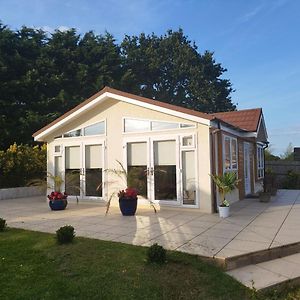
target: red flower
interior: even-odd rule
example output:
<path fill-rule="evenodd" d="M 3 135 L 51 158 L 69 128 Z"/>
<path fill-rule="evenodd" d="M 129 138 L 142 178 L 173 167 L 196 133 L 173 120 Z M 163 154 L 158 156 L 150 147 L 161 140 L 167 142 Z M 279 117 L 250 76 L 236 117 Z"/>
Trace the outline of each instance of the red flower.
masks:
<path fill-rule="evenodd" d="M 130 198 L 135 199 L 137 196 L 137 190 L 134 188 L 126 188 L 124 192 L 124 190 L 120 190 L 118 194 L 118 197 L 121 198 Z"/>
<path fill-rule="evenodd" d="M 68 195 L 66 193 L 56 192 L 51 192 L 51 194 L 47 196 L 50 201 L 61 200 L 66 200 Z"/>

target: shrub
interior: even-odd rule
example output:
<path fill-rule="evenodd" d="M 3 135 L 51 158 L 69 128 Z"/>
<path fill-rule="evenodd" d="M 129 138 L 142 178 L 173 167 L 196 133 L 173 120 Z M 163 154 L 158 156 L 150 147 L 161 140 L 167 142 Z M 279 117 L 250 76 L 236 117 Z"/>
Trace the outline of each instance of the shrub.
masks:
<path fill-rule="evenodd" d="M 73 226 L 67 225 L 62 227 L 61 227 L 56 231 L 56 235 L 57 241 L 59 244 L 64 244 L 71 243 L 73 240 L 75 236 L 75 231 Z"/>
<path fill-rule="evenodd" d="M 46 172 L 46 158 L 47 148 L 46 144 L 40 147 L 41 146 L 18 145 L 15 143 L 9 147 L 6 151 L 0 151 L 0 188 L 6 188 L 24 186 L 32 179 L 41 178 L 45 176 Z"/>
<path fill-rule="evenodd" d="M 0 218 L 0 232 L 5 230 L 6 226 L 6 220 L 2 218 Z"/>
<path fill-rule="evenodd" d="M 289 170 L 287 173 L 287 175 L 283 184 L 283 188 L 288 189 L 299 189 L 300 187 L 300 174 L 296 172 L 292 171 L 294 170 Z"/>
<path fill-rule="evenodd" d="M 155 263 L 162 264 L 166 262 L 166 250 L 161 246 L 156 243 L 149 248 L 147 254 L 148 258 L 148 262 L 153 263 Z"/>

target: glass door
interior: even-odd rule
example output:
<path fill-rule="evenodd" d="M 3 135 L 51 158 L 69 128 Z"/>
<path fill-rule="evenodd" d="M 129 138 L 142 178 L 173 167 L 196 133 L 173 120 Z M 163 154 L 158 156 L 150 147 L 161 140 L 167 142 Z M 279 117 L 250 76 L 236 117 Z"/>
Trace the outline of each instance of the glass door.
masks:
<path fill-rule="evenodd" d="M 100 144 L 84 144 L 84 163 L 83 182 L 83 186 L 84 196 L 89 197 L 102 197 L 103 185 L 103 146 Z"/>
<path fill-rule="evenodd" d="M 168 140 L 151 140 L 151 152 L 152 160 L 150 172 L 152 176 L 153 192 L 153 199 L 155 200 L 167 202 L 177 204 L 178 200 L 179 184 L 178 168 L 177 147 L 176 139 L 172 139 Z"/>
<path fill-rule="evenodd" d="M 81 194 L 81 147 L 82 146 L 78 145 L 66 146 L 65 149 L 65 190 L 68 195 L 73 196 L 80 196 Z"/>
<path fill-rule="evenodd" d="M 95 143 L 91 142 L 78 142 L 78 144 L 68 144 L 64 146 L 64 157 L 65 191 L 70 197 L 74 196 L 84 198 L 101 198 L 103 195 L 103 181 L 104 159 L 104 150 L 103 143 Z"/>

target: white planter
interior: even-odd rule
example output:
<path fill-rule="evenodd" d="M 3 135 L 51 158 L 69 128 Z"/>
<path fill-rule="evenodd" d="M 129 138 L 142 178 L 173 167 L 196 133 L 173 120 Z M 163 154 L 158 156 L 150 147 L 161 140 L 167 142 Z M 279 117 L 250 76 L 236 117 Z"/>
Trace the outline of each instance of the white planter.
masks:
<path fill-rule="evenodd" d="M 229 207 L 225 207 L 219 206 L 219 215 L 221 218 L 225 218 L 229 217 L 230 211 L 230 207 L 228 206 Z"/>

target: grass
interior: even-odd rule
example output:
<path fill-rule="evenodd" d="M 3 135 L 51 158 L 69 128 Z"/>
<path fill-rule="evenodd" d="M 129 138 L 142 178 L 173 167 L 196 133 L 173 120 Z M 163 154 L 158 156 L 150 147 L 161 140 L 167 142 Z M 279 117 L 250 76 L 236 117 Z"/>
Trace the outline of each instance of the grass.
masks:
<path fill-rule="evenodd" d="M 202 261 L 195 256 L 176 252 L 168 252 L 168 263 L 161 266 L 146 263 L 146 248 L 111 242 L 82 238 L 77 238 L 73 244 L 65 245 L 57 245 L 54 235 L 10 228 L 0 234 L 0 299 L 131 299 L 229 299 L 233 300 L 256 299 L 286 299 L 284 298 L 272 298 L 261 297 L 243 286 L 216 267 Z M 285 298 L 289 299 L 300 299 L 300 298 Z"/>

